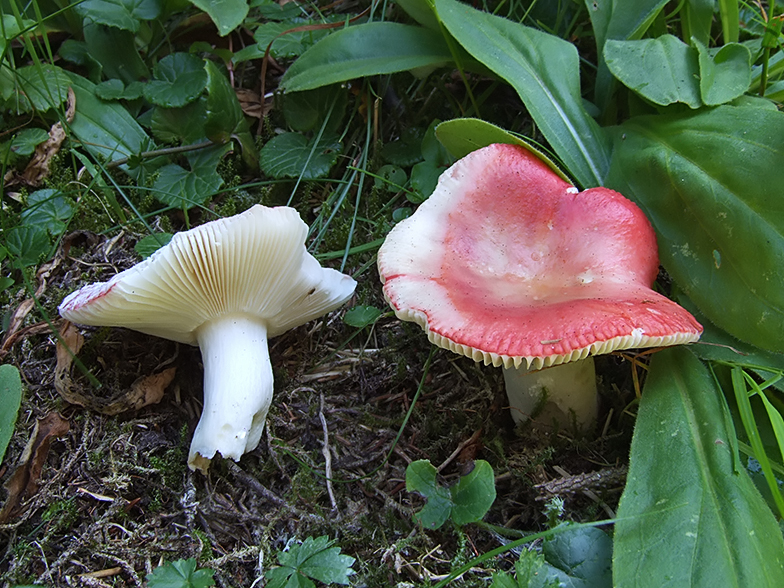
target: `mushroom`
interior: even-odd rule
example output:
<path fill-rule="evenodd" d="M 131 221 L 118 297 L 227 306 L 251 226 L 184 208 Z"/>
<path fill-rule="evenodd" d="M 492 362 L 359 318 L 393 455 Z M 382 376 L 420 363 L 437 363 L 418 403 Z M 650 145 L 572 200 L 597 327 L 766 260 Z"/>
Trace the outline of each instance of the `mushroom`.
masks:
<path fill-rule="evenodd" d="M 332 269 L 324 269 L 303 247 L 309 229 L 294 208 L 255 206 L 241 214 L 211 222 L 175 235 L 170 242 L 146 260 L 102 283 L 88 285 L 68 296 L 58 308 L 62 317 L 83 325 L 126 327 L 140 332 L 200 347 L 204 366 L 204 408 L 191 442 L 188 465 L 205 473 L 216 452 L 235 461 L 258 445 L 273 393 L 273 377 L 267 340 L 339 307 L 353 295 L 356 284 L 352 278 Z"/>
<path fill-rule="evenodd" d="M 504 367 L 506 387 L 514 419 L 521 422 L 544 400 L 558 406 L 562 419 L 573 417 L 579 428 L 585 428 L 597 418 L 598 402 L 592 356 L 629 348 L 666 346 L 697 341 L 703 329 L 687 311 L 650 288 L 659 272 L 655 231 L 639 208 L 620 194 L 602 187 L 579 191 L 528 150 L 518 145 L 494 144 L 471 153 L 443 173 L 433 194 L 408 218 L 392 228 L 378 254 L 378 266 L 386 298 L 399 319 L 419 323 L 432 343 L 480 362 Z"/>

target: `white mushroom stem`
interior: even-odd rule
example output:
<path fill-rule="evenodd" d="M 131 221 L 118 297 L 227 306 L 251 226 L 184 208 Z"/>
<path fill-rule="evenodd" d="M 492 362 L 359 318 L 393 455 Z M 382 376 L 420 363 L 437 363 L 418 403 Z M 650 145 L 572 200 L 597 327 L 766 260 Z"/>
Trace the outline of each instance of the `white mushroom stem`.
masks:
<path fill-rule="evenodd" d="M 218 451 L 224 458 L 231 458 L 238 461 L 243 454 L 254 449 L 259 443 L 273 393 L 273 377 L 268 348 L 267 328 L 264 321 L 244 315 L 234 314 L 220 317 L 207 322 L 199 328 L 197 335 L 204 366 L 204 402 L 202 414 L 193 436 L 187 465 L 193 470 L 198 469 L 206 474 L 210 461 Z"/>
<path fill-rule="evenodd" d="M 514 369 L 504 368 L 504 378 L 512 416 L 516 422 L 523 422 L 532 416 L 540 415 L 546 423 L 555 418 L 561 426 L 569 428 L 575 423 L 579 429 L 584 430 L 596 421 L 598 414 L 598 396 L 593 356 L 589 356 L 585 359 L 538 370 Z"/>

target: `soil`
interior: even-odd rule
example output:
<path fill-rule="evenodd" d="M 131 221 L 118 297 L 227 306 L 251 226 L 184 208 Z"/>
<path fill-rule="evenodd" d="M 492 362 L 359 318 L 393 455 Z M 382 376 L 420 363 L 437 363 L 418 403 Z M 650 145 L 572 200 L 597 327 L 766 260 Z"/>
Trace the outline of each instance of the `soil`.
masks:
<path fill-rule="evenodd" d="M 497 499 L 484 521 L 513 530 L 535 532 L 546 528 L 545 503 L 555 495 L 565 499 L 564 518 L 581 522 L 612 517 L 621 491 L 634 417 L 636 364 L 613 355 L 599 359 L 602 412 L 596 429 L 578 437 L 539 420 L 515 428 L 506 406 L 501 372 L 436 349 L 425 372 L 431 348 L 420 328 L 388 316 L 359 332 L 341 322 L 343 309 L 270 341 L 276 394 L 261 444 L 238 462 L 215 458 L 207 477 L 186 467 L 188 447 L 201 410 L 202 370 L 199 350 L 122 329 L 78 328 L 86 340 L 78 358 L 103 386 L 97 391 L 73 364 L 68 372 L 86 407 L 64 401 L 55 388 L 57 338 L 49 327 L 64 328 L 55 310 L 64 295 L 87 282 L 101 281 L 137 262 L 133 236 L 124 233 L 113 239 L 82 233 L 67 238 L 58 258 L 35 277 L 39 306 L 6 330 L 1 360 L 19 367 L 25 388 L 22 409 L 0 473 L 2 500 L 8 502 L 16 492 L 11 481 L 38 420 L 57 412 L 68 428 L 49 438 L 48 450 L 37 455 L 41 467 L 0 529 L 0 586 L 37 583 L 49 586 L 143 586 L 146 575 L 165 561 L 196 557 L 199 566 L 214 569 L 217 586 L 250 586 L 276 562 L 275 554 L 291 541 L 326 535 L 355 559 L 352 585 L 374 587 L 425 585 L 508 540 L 494 526 L 471 524 L 459 528 L 449 522 L 437 531 L 420 529 L 412 517 L 424 499 L 405 490 L 405 467 L 414 460 L 427 459 L 440 470 L 440 482 L 448 486 L 471 469 L 473 460 L 488 460 L 496 476 Z M 121 401 L 136 380 L 170 368 L 177 370 L 159 403 L 113 415 L 101 414 L 108 398 Z M 486 586 L 493 570 L 510 569 L 517 556 L 511 552 L 476 566 L 454 585 Z M 376 299 L 362 301 L 385 309 L 374 270 L 360 276 Z M 2 312 L 13 313 L 30 298 L 21 290 Z"/>

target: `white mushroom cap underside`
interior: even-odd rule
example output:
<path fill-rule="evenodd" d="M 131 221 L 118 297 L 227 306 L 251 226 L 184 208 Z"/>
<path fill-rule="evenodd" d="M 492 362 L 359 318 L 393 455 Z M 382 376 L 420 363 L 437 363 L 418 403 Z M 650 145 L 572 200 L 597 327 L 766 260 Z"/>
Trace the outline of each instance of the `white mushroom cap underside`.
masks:
<path fill-rule="evenodd" d="M 89 325 L 120 326 L 188 344 L 196 344 L 195 330 L 210 319 L 227 314 L 249 315 L 265 321 L 270 337 L 275 336 L 337 308 L 352 295 L 356 284 L 353 279 L 335 270 L 322 267 L 303 247 L 308 229 L 296 210 L 288 207 L 269 208 L 257 205 L 242 214 L 210 222 L 188 231 L 175 234 L 170 243 L 153 254 L 150 258 L 102 283 L 89 285 L 67 297 L 60 306 L 60 315 L 73 322 Z"/>
<path fill-rule="evenodd" d="M 489 365 L 540 368 L 626 348 L 665 346 L 696 341 L 703 329 L 686 310 L 649 288 L 658 271 L 655 236 L 643 212 L 619 194 L 602 188 L 579 192 L 520 147 L 495 145 L 474 152 L 443 173 L 434 194 L 410 217 L 393 228 L 378 254 L 378 265 L 386 297 L 399 319 L 417 322 L 435 344 Z"/>

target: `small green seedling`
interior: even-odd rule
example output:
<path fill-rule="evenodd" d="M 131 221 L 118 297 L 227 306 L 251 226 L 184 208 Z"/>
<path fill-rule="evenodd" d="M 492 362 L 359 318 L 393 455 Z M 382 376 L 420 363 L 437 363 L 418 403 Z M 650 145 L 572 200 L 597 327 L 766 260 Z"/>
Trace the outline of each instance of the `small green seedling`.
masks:
<path fill-rule="evenodd" d="M 449 488 L 437 484 L 436 479 L 437 471 L 428 460 L 419 460 L 409 464 L 406 470 L 406 487 L 409 492 L 417 492 L 426 498 L 426 504 L 415 516 L 415 520 L 428 529 L 439 529 L 449 517 L 456 525 L 463 525 L 481 520 L 494 502 L 496 495 L 493 470 L 489 463 L 483 460 L 476 461 L 473 470 L 462 478 L 453 486 Z"/>
<path fill-rule="evenodd" d="M 265 575 L 268 581 L 265 588 L 315 588 L 314 580 L 327 584 L 349 585 L 349 576 L 356 572 L 351 568 L 356 558 L 345 555 L 341 555 L 339 547 L 333 546 L 333 542 L 326 536 L 315 538 L 309 537 L 301 544 L 293 544 L 286 550 L 279 552 L 277 556 L 280 566 L 267 571 Z"/>
<path fill-rule="evenodd" d="M 196 570 L 196 560 L 193 558 L 185 560 L 178 560 L 170 562 L 156 568 L 152 573 L 147 575 L 146 579 L 148 583 L 149 588 L 207 588 L 214 585 L 214 570 L 207 568 Z"/>

